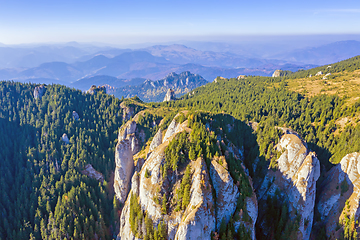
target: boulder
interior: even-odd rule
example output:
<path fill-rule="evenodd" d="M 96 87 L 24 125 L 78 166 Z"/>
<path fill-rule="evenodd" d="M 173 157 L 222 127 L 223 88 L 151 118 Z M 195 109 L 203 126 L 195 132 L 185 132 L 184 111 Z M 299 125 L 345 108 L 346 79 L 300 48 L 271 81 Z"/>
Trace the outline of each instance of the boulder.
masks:
<path fill-rule="evenodd" d="M 61 138 L 61 139 L 64 143 L 69 144 L 69 142 L 70 144 L 69 139 L 66 133 L 64 133 Z"/>

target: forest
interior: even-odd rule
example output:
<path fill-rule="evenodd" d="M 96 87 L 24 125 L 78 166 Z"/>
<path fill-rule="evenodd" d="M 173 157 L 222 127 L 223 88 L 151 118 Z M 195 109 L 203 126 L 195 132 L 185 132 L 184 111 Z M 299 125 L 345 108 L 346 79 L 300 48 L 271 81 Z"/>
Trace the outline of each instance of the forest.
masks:
<path fill-rule="evenodd" d="M 3 219 L 0 223 L 0 239 L 111 239 L 117 236 L 119 215 L 121 207 L 113 193 L 114 151 L 119 128 L 124 124 L 123 111 L 119 104 L 129 99 L 119 99 L 100 91 L 95 94 L 89 94 L 59 85 L 48 85 L 43 96 L 36 99 L 33 94 L 36 85 L 2 80 L 0 84 L 0 143 L 2 147 L 0 154 L 0 192 L 0 211 Z M 176 101 L 146 104 L 136 97 L 132 99 L 136 104 L 135 113 L 145 108 L 153 110 L 166 109 L 165 113 L 152 117 L 145 115 L 144 119 L 140 119 L 140 124 L 145 131 L 147 140 L 151 139 L 158 128 L 148 131 L 150 122 L 164 118 L 163 129 L 179 110 L 211 112 L 218 123 L 227 123 L 229 114 L 236 119 L 238 128 L 236 132 L 246 132 L 246 138 L 240 138 L 235 134 L 227 133 L 227 139 L 244 146 L 246 155 L 244 162 L 252 178 L 261 178 L 268 167 L 276 169 L 276 154 L 273 149 L 283 132 L 278 127 L 293 129 L 307 142 L 310 149 L 315 151 L 322 165 L 328 170 L 348 153 L 360 151 L 360 127 L 359 122 L 360 100 L 350 105 L 342 96 L 321 94 L 310 98 L 286 89 L 288 79 L 299 78 L 321 71 L 352 71 L 360 69 L 360 56 L 342 62 L 305 71 L 300 71 L 276 78 L 268 77 L 248 76 L 244 79 L 221 79 L 198 88 Z M 176 171 L 178 167 L 186 168 L 186 159 L 192 160 L 202 154 L 207 161 L 220 151 L 215 144 L 217 135 L 222 135 L 221 131 L 215 131 L 215 136 L 206 131 L 206 114 L 195 114 L 196 120 L 189 119 L 189 127 L 196 129 L 192 133 L 179 135 L 170 145 L 166 152 L 166 163 L 162 168 L 163 175 Z M 158 229 L 153 229 L 147 216 L 141 215 L 135 200 L 136 196 L 131 196 L 133 209 L 132 216 L 140 218 L 146 222 L 146 226 L 154 235 L 165 236 L 161 224 Z M 184 177 L 184 181 L 178 193 L 178 202 L 172 207 L 182 209 L 187 204 L 189 192 L 188 177 Z M 239 178 L 242 169 L 231 157 L 229 163 L 231 176 L 235 179 Z M 102 182 L 93 178 L 83 170 L 89 163 L 103 178 Z M 258 155 L 261 160 L 261 167 L 252 171 L 252 162 Z M 345 118 L 352 118 L 354 123 L 341 126 L 338 121 Z M 223 225 L 221 234 L 235 235 L 231 227 L 227 229 Z M 269 199 L 276 209 L 282 208 L 278 201 Z M 256 124 L 257 128 L 252 133 L 248 127 Z M 188 116 L 182 116 L 177 120 L 183 122 Z M 248 183 L 240 179 L 246 189 Z M 167 194 L 159 202 L 166 201 Z M 167 212 L 166 203 L 162 211 Z M 63 137 L 64 133 L 68 138 L 67 142 Z M 221 129 L 220 124 L 213 129 Z"/>

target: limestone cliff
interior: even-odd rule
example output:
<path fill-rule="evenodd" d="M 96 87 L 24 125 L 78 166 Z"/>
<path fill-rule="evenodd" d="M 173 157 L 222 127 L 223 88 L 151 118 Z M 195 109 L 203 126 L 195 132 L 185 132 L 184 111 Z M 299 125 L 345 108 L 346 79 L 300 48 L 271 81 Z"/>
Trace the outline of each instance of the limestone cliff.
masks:
<path fill-rule="evenodd" d="M 277 159 L 278 169 L 275 171 L 269 170 L 259 190 L 257 191 L 260 203 L 259 214 L 260 220 L 258 224 L 264 230 L 262 234 L 271 234 L 266 231 L 266 226 L 273 224 L 265 219 L 266 212 L 271 206 L 266 205 L 268 197 L 275 197 L 276 194 L 278 198 L 283 199 L 283 203 L 289 209 L 291 222 L 297 222 L 297 233 L 294 233 L 298 239 L 309 239 L 312 227 L 313 221 L 316 190 L 316 182 L 320 175 L 320 164 L 314 152 L 308 152 L 307 144 L 296 135 L 292 134 L 284 134 L 276 147 L 278 151 L 282 152 L 281 156 Z"/>
<path fill-rule="evenodd" d="M 141 239 L 146 230 L 144 230 L 144 219 L 134 224 L 140 230 L 135 234 L 131 229 L 130 219 L 131 211 L 131 196 L 136 196 L 136 200 L 141 208 L 143 219 L 145 215 L 151 219 L 155 227 L 165 222 L 168 239 L 211 239 L 211 234 L 219 231 L 222 222 L 226 225 L 231 221 L 236 230 L 245 229 L 251 238 L 255 240 L 255 224 L 257 217 L 257 201 L 250 178 L 245 173 L 245 168 L 242 172 L 249 187 L 250 194 L 242 198 L 243 205 L 238 205 L 239 199 L 245 190 L 239 189 L 239 183 L 235 182 L 230 174 L 226 156 L 214 156 L 208 166 L 204 157 L 199 155 L 193 160 L 185 159 L 187 165 L 182 164 L 177 170 L 165 170 L 166 161 L 166 150 L 169 145 L 185 133 L 190 135 L 193 129 L 189 128 L 188 119 L 181 123 L 177 122 L 175 117 L 163 135 L 163 130 L 158 130 L 149 146 L 145 161 L 141 168 L 132 175 L 130 192 L 127 196 L 125 204 L 120 217 L 120 231 L 117 239 Z M 189 198 L 188 203 L 179 205 L 178 195 L 186 178 L 186 173 L 190 176 L 189 184 Z M 131 123 L 119 133 L 119 140 L 125 139 L 125 129 L 131 129 Z M 229 143 L 231 152 L 242 152 Z M 130 132 L 126 131 L 127 137 Z M 227 154 L 230 152 L 224 149 Z M 223 144 L 222 148 L 227 148 Z M 237 161 L 241 161 L 240 157 Z"/>
<path fill-rule="evenodd" d="M 174 90 L 170 89 L 169 88 L 164 98 L 163 102 L 176 100 L 175 94 Z"/>
<path fill-rule="evenodd" d="M 131 119 L 134 115 L 134 111 L 135 113 L 134 107 L 130 105 L 126 105 L 123 101 L 120 105 L 120 107 L 123 111 L 123 120 L 126 121 L 130 120 L 130 117 Z"/>
<path fill-rule="evenodd" d="M 135 121 L 130 121 L 119 130 L 118 138 L 118 142 L 116 146 L 115 153 L 115 159 L 116 165 L 114 181 L 114 188 L 116 195 L 120 202 L 124 203 L 128 194 L 130 186 L 132 176 L 134 169 L 134 165 L 133 156 L 139 149 L 139 142 L 135 134 L 137 126 Z"/>
<path fill-rule="evenodd" d="M 36 99 L 41 98 L 44 94 L 46 90 L 45 85 L 42 84 L 42 85 L 35 87 L 34 91 L 33 95 L 34 93 L 34 98 Z"/>
<path fill-rule="evenodd" d="M 275 70 L 273 74 L 272 73 L 272 77 L 277 77 L 281 76 L 282 70 Z"/>
<path fill-rule="evenodd" d="M 339 238 L 337 224 L 343 222 L 344 218 L 350 218 L 354 216 L 356 220 L 359 218 L 360 214 L 359 202 L 360 198 L 360 153 L 354 153 L 348 154 L 343 158 L 339 164 L 335 166 L 325 175 L 325 179 L 322 183 L 320 187 L 321 190 L 319 200 L 317 207 L 321 217 L 321 221 L 325 226 L 327 236 L 331 239 Z"/>

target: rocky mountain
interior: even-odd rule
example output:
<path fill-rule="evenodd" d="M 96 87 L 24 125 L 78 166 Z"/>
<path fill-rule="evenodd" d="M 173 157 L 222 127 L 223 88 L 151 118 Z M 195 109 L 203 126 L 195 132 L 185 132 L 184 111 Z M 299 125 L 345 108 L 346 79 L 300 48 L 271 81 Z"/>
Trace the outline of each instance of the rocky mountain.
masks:
<path fill-rule="evenodd" d="M 111 78 L 126 79 L 127 81 L 138 78 L 153 79 L 161 79 L 171 72 L 180 73 L 184 71 L 190 71 L 203 76 L 206 80 L 210 81 L 218 76 L 229 77 L 236 75 L 255 75 L 268 76 L 276 69 L 290 70 L 299 69 L 309 69 L 309 65 L 300 66 L 285 60 L 250 58 L 227 52 L 223 52 L 201 51 L 181 45 L 155 46 L 143 49 L 129 50 L 131 49 L 119 49 L 107 47 L 103 48 L 72 43 L 74 44 L 63 46 L 52 46 L 40 47 L 36 50 L 32 48 L 20 50 L 15 48 L 10 48 L 1 55 L 2 48 L 0 46 L 0 79 L 8 79 L 25 82 L 43 83 L 52 84 L 50 83 L 64 84 L 69 86 L 73 83 L 77 86 L 76 81 L 101 76 L 103 81 L 109 80 L 113 82 Z M 9 59 L 18 56 L 20 58 L 29 58 L 29 60 L 24 60 L 25 63 L 15 67 Z M 4 59 L 4 66 L 1 65 L 1 57 L 5 57 L 6 54 L 11 55 L 8 59 Z M 47 57 L 40 56 L 43 52 L 49 55 L 48 61 L 46 61 Z M 80 86 L 85 89 L 96 83 L 91 83 L 86 87 Z M 113 87 L 109 82 L 103 82 Z M 64 56 L 68 52 L 68 59 Z M 74 49 L 73 54 L 69 53 Z"/>
<path fill-rule="evenodd" d="M 247 171 L 242 162 L 243 158 L 242 150 L 229 142 L 227 147 L 223 142 L 216 141 L 215 145 L 222 149 L 213 156 L 199 152 L 183 141 L 189 141 L 196 145 L 196 132 L 202 132 L 207 135 L 205 126 L 198 122 L 191 122 L 184 119 L 184 113 L 177 114 L 165 130 L 160 127 L 151 142 L 145 150 L 139 151 L 144 134 L 136 121 L 145 113 L 141 112 L 119 130 L 119 137 L 116 149 L 116 166 L 114 186 L 117 198 L 124 204 L 120 219 L 120 231 L 117 239 L 142 239 L 145 235 L 158 234 L 170 239 L 209 239 L 219 234 L 223 237 L 225 225 L 230 224 L 237 235 L 247 238 L 255 239 L 255 224 L 257 217 L 257 201 L 250 177 L 246 173 Z M 228 170 L 231 166 L 241 173 L 240 178 L 233 178 Z M 212 128 L 212 124 L 207 123 L 208 130 Z M 169 153 L 176 150 L 175 156 Z M 187 119 L 191 119 L 193 115 L 189 115 Z M 203 131 L 193 128 L 197 126 Z M 181 151 L 177 150 L 180 143 Z M 174 160 L 177 156 L 181 158 Z"/>
<path fill-rule="evenodd" d="M 207 81 L 199 75 L 188 72 L 184 72 L 177 74 L 173 72 L 169 74 L 164 78 L 157 81 L 146 80 L 143 84 L 135 86 L 128 86 L 116 89 L 114 95 L 119 98 L 124 97 L 126 98 L 136 96 L 145 101 L 148 102 L 162 101 L 170 87 L 174 92 L 176 97 L 180 96 L 191 91 L 191 90 L 203 85 L 207 83 Z"/>
<path fill-rule="evenodd" d="M 360 151 L 359 96 L 358 88 L 360 63 L 359 56 L 342 62 L 321 67 L 322 75 L 311 77 L 307 76 L 318 69 L 289 74 L 284 77 L 239 76 L 229 79 L 222 77 L 195 89 L 173 102 L 145 103 L 137 97 L 120 99 L 107 94 L 107 87 L 94 85 L 86 92 L 59 85 L 24 84 L 10 81 L 0 81 L 0 142 L 3 147 L 0 153 L 0 193 L 0 211 L 3 218 L 0 222 L 0 239 L 114 239 L 282 239 L 358 239 L 359 223 L 359 191 L 358 187 Z M 172 74 L 160 81 L 143 83 L 155 88 L 169 86 L 183 87 L 204 79 L 197 75 L 185 72 L 181 74 Z M 319 91 L 320 83 L 326 85 L 325 90 Z M 331 72 L 326 80 L 321 76 Z"/>

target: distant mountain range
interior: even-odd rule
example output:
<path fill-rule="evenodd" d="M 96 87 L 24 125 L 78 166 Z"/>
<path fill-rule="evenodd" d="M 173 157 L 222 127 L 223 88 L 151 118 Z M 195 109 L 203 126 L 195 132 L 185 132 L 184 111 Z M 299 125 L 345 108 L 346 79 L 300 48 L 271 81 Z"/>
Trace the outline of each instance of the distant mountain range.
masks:
<path fill-rule="evenodd" d="M 286 52 L 273 54 L 263 46 L 258 46 L 265 49 L 263 55 L 259 54 L 259 49 L 255 50 L 227 45 L 221 46 L 212 44 L 214 51 L 204 49 L 200 50 L 179 44 L 165 45 L 157 45 L 136 50 L 94 46 L 90 44 L 82 44 L 71 42 L 66 44 L 35 46 L 14 46 L 0 45 L 0 80 L 9 80 L 39 83 L 57 83 L 77 88 L 83 90 L 89 89 L 90 85 L 108 85 L 113 89 L 126 86 L 142 84 L 147 79 L 155 80 L 163 78 L 173 72 L 179 74 L 186 71 L 200 75 L 207 81 L 211 81 L 218 76 L 229 78 L 241 75 L 251 75 L 270 76 L 277 69 L 296 71 L 300 69 L 309 69 L 324 64 L 336 62 L 360 54 L 360 41 L 342 41 L 316 47 L 297 49 L 285 48 Z"/>
<path fill-rule="evenodd" d="M 360 41 L 340 41 L 320 46 L 296 50 L 285 53 L 272 56 L 277 59 L 287 60 L 289 61 L 306 63 L 310 64 L 323 65 L 331 63 L 336 62 L 350 58 L 360 54 Z"/>
<path fill-rule="evenodd" d="M 208 83 L 204 78 L 199 75 L 191 73 L 187 71 L 180 74 L 172 73 L 168 74 L 165 78 L 155 81 L 147 80 L 143 83 L 139 85 L 122 87 L 116 89 L 113 93 L 115 97 L 121 98 L 122 96 L 126 98 L 132 97 L 136 95 L 142 100 L 148 102 L 158 102 L 163 100 L 165 96 L 168 89 L 173 89 L 177 98 L 184 94 L 200 86 L 204 85 Z"/>

